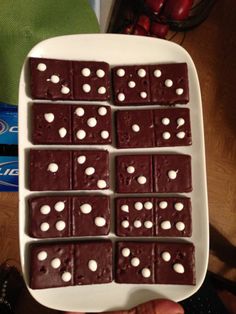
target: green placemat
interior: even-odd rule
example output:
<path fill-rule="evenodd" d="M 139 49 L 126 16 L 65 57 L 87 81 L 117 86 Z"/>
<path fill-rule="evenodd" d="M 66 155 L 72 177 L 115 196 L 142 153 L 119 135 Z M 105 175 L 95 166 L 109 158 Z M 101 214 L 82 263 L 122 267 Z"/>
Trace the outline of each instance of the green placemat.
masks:
<path fill-rule="evenodd" d="M 0 102 L 4 102 L 12 104 L 17 104 L 18 94 L 18 85 L 21 68 L 25 57 L 32 47 L 39 42 L 45 39 L 56 36 L 83 33 L 94 33 L 99 32 L 99 26 L 95 15 L 87 0 L 0 0 Z"/>

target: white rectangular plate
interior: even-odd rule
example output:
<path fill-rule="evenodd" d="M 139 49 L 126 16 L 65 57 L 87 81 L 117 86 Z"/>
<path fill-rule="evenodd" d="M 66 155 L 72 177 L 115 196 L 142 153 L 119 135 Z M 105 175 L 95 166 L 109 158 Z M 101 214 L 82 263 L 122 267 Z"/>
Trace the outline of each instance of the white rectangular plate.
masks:
<path fill-rule="evenodd" d="M 95 35 L 75 35 L 52 38 L 38 44 L 29 52 L 22 69 L 19 88 L 19 196 L 19 220 L 20 250 L 22 267 L 27 286 L 33 297 L 40 303 L 50 308 L 67 311 L 99 312 L 103 311 L 128 309 L 147 301 L 158 298 L 168 298 L 175 301 L 180 301 L 190 296 L 198 290 L 204 279 L 208 261 L 208 237 L 209 233 L 208 218 L 207 188 L 206 183 L 205 161 L 204 138 L 201 97 L 197 73 L 193 61 L 187 52 L 181 47 L 168 41 L 144 37 L 123 35 L 97 34 Z M 30 108 L 32 101 L 28 94 L 29 82 L 27 62 L 28 57 L 32 57 L 100 61 L 106 61 L 112 66 L 126 64 L 141 64 L 183 62 L 188 63 L 188 68 L 190 91 L 190 102 L 186 107 L 190 108 L 190 114 L 193 145 L 186 147 L 138 149 L 131 149 L 130 152 L 151 152 L 172 152 L 188 154 L 192 156 L 192 175 L 193 192 L 186 195 L 192 198 L 192 210 L 193 232 L 192 237 L 188 240 L 194 243 L 196 252 L 196 286 L 176 285 L 151 285 L 119 284 L 115 283 L 96 285 L 65 287 L 40 290 L 33 290 L 29 288 L 28 244 L 39 240 L 30 238 L 27 234 L 27 207 L 26 198 L 34 194 L 27 189 L 28 173 L 26 151 L 34 145 L 29 141 L 30 135 Z M 119 150 L 112 146 L 94 146 L 96 148 L 108 149 L 112 156 Z M 112 187 L 107 193 L 114 197 L 114 174 L 112 174 Z M 76 149 L 85 148 L 89 146 L 72 146 L 62 147 Z M 118 108 L 111 103 L 104 102 L 102 103 L 111 105 L 113 111 Z M 115 235 L 111 233 L 108 238 L 114 239 Z M 149 108 L 149 106 L 139 106 L 139 108 Z M 175 238 L 166 240 L 174 241 L 179 239 Z M 60 146 L 51 145 L 52 148 Z"/>

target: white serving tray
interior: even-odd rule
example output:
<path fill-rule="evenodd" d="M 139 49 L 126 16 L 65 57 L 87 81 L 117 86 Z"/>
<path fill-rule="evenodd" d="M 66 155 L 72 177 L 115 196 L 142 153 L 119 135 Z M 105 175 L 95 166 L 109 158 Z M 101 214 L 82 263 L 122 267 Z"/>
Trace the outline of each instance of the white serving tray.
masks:
<path fill-rule="evenodd" d="M 209 231 L 205 155 L 201 96 L 197 73 L 193 61 L 187 52 L 180 46 L 165 40 L 136 36 L 105 34 L 98 34 L 94 35 L 74 35 L 58 37 L 46 40 L 38 44 L 29 52 L 22 69 L 19 87 L 19 211 L 19 230 L 21 263 L 24 276 L 29 291 L 38 302 L 48 307 L 64 311 L 73 311 L 96 312 L 125 309 L 129 309 L 141 303 L 158 298 L 166 298 L 176 301 L 182 300 L 190 296 L 199 289 L 204 279 L 207 270 L 209 247 Z M 194 243 L 196 252 L 196 286 L 178 285 L 154 285 L 118 284 L 114 282 L 109 284 L 67 287 L 38 290 L 29 289 L 29 274 L 28 247 L 30 243 L 40 241 L 27 236 L 28 211 L 27 206 L 27 198 L 31 195 L 38 195 L 29 191 L 27 184 L 29 173 L 28 169 L 27 150 L 33 146 L 39 148 L 44 146 L 40 145 L 34 146 L 30 141 L 30 108 L 32 100 L 29 96 L 29 82 L 27 61 L 28 57 L 41 57 L 63 59 L 101 61 L 106 61 L 112 66 L 126 64 L 142 64 L 180 62 L 186 62 L 188 67 L 190 90 L 190 101 L 188 105 L 180 107 L 190 107 L 190 114 L 193 145 L 186 147 L 119 150 L 119 152 L 132 153 L 138 153 L 171 152 L 188 154 L 192 156 L 192 176 L 193 192 L 184 195 L 191 197 L 192 208 L 193 233 L 191 238 L 185 239 Z M 115 147 L 107 145 L 101 146 L 96 145 L 94 149 L 101 148 L 109 150 L 111 154 L 111 171 L 113 168 L 113 157 L 118 151 Z M 49 148 L 80 149 L 88 147 L 88 145 L 78 146 L 73 145 L 67 146 L 53 145 Z M 111 190 L 103 193 L 114 196 L 114 175 L 112 170 L 111 178 Z M 113 111 L 120 108 L 109 102 L 93 102 L 111 105 Z M 184 241 L 177 238 L 164 238 L 170 241 Z M 115 234 L 111 233 L 108 238 L 115 239 Z M 148 108 L 151 106 L 140 106 L 138 108 Z M 71 103 L 82 103 L 77 100 Z"/>

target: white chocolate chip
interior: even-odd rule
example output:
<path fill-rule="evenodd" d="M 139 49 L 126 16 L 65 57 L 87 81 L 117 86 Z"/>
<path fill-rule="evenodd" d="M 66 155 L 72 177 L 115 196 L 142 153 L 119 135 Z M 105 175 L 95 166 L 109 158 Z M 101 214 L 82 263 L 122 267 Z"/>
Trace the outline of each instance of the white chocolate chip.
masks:
<path fill-rule="evenodd" d="M 105 76 L 105 71 L 101 69 L 98 69 L 96 72 L 97 77 L 102 78 Z"/>
<path fill-rule="evenodd" d="M 97 121 L 96 118 L 92 117 L 87 120 L 87 125 L 92 128 L 96 126 L 97 125 Z"/>
<path fill-rule="evenodd" d="M 106 88 L 103 86 L 102 86 L 98 88 L 98 94 L 101 94 L 102 95 L 106 93 Z"/>
<path fill-rule="evenodd" d="M 170 119 L 165 117 L 165 118 L 162 119 L 162 124 L 165 125 L 169 125 L 170 123 Z"/>
<path fill-rule="evenodd" d="M 146 76 L 146 70 L 142 68 L 138 70 L 138 76 L 142 78 Z"/>
<path fill-rule="evenodd" d="M 161 254 L 162 259 L 166 262 L 169 262 L 171 259 L 171 254 L 169 252 L 165 251 Z"/>
<path fill-rule="evenodd" d="M 162 134 L 162 138 L 166 140 L 170 139 L 171 135 L 169 132 L 165 132 Z"/>
<path fill-rule="evenodd" d="M 87 167 L 85 170 L 85 174 L 89 176 L 94 174 L 95 172 L 95 168 L 93 167 Z"/>
<path fill-rule="evenodd" d="M 66 128 L 62 127 L 63 128 L 60 128 L 58 132 L 59 132 L 59 136 L 62 138 L 64 138 L 66 136 L 67 132 Z"/>
<path fill-rule="evenodd" d="M 123 93 L 119 93 L 117 97 L 118 97 L 118 100 L 122 102 L 123 101 L 125 100 L 125 94 Z"/>
<path fill-rule="evenodd" d="M 137 267 L 140 263 L 140 262 L 139 258 L 135 257 L 131 259 L 131 264 L 133 267 Z"/>
<path fill-rule="evenodd" d="M 174 204 L 174 208 L 178 211 L 182 211 L 184 207 L 183 203 L 179 202 L 178 202 Z"/>
<path fill-rule="evenodd" d="M 161 227 L 163 230 L 167 230 L 171 229 L 171 225 L 170 221 L 166 220 L 167 221 L 163 221 L 161 224 Z"/>
<path fill-rule="evenodd" d="M 41 251 L 37 254 L 37 258 L 39 261 L 43 261 L 47 259 L 47 255 L 48 256 L 46 251 Z"/>
<path fill-rule="evenodd" d="M 178 128 L 184 125 L 185 124 L 185 120 L 182 118 L 178 118 L 177 121 L 177 128 Z"/>
<path fill-rule="evenodd" d="M 84 114 L 84 109 L 80 107 L 76 108 L 75 112 L 77 116 L 82 117 Z"/>
<path fill-rule="evenodd" d="M 129 206 L 126 204 L 125 204 L 121 206 L 121 210 L 124 212 L 129 212 Z"/>
<path fill-rule="evenodd" d="M 165 82 L 165 86 L 168 87 L 172 87 L 173 85 L 173 81 L 169 79 L 168 78 Z"/>
<path fill-rule="evenodd" d="M 103 189 L 107 187 L 106 181 L 104 180 L 98 180 L 97 182 L 97 186 L 99 189 Z"/>
<path fill-rule="evenodd" d="M 135 168 L 132 166 L 128 166 L 126 170 L 127 170 L 127 173 L 131 174 L 135 172 Z"/>
<path fill-rule="evenodd" d="M 40 226 L 40 230 L 43 232 L 44 232 L 48 231 L 50 227 L 48 223 L 47 222 L 43 222 Z"/>
<path fill-rule="evenodd" d="M 50 123 L 54 121 L 54 114 L 52 113 L 45 113 L 44 116 L 45 120 Z"/>
<path fill-rule="evenodd" d="M 140 228 L 142 226 L 142 222 L 139 220 L 135 220 L 133 224 L 135 228 Z"/>
<path fill-rule="evenodd" d="M 91 90 L 91 86 L 88 84 L 83 84 L 82 88 L 85 93 L 89 93 Z"/>
<path fill-rule="evenodd" d="M 94 260 L 89 260 L 88 265 L 89 270 L 93 272 L 95 272 L 97 269 L 98 265 L 96 261 Z"/>
<path fill-rule="evenodd" d="M 182 95 L 184 91 L 182 88 L 178 88 L 177 90 L 176 88 L 176 94 L 178 95 Z"/>
<path fill-rule="evenodd" d="M 50 213 L 51 209 L 49 205 L 44 205 L 40 207 L 40 210 L 41 214 L 46 215 Z"/>
<path fill-rule="evenodd" d="M 178 171 L 177 169 L 177 171 L 171 170 L 169 172 L 168 170 L 168 175 L 169 179 L 173 180 L 176 179 Z"/>
<path fill-rule="evenodd" d="M 133 81 L 129 81 L 128 84 L 128 85 L 130 88 L 134 88 L 136 85 L 137 84 Z"/>
<path fill-rule="evenodd" d="M 96 217 L 94 221 L 96 226 L 99 227 L 104 227 L 106 225 L 106 221 L 105 218 L 101 217 Z"/>
<path fill-rule="evenodd" d="M 80 164 L 84 164 L 86 160 L 86 156 L 82 155 L 77 158 L 77 162 Z"/>
<path fill-rule="evenodd" d="M 141 272 L 143 277 L 145 278 L 149 278 L 151 276 L 151 272 L 150 269 L 146 268 L 143 268 Z"/>
<path fill-rule="evenodd" d="M 66 223 L 64 221 L 60 220 L 58 221 L 57 221 L 55 226 L 58 231 L 61 231 L 65 229 L 66 225 Z"/>
<path fill-rule="evenodd" d="M 153 227 L 153 225 L 152 221 L 145 221 L 144 224 L 145 228 L 149 229 Z"/>
<path fill-rule="evenodd" d="M 54 206 L 54 209 L 58 212 L 59 212 L 63 211 L 65 207 L 65 203 L 62 201 L 57 202 Z"/>
<path fill-rule="evenodd" d="M 122 77 L 125 75 L 125 70 L 121 68 L 116 71 L 117 76 Z"/>
<path fill-rule="evenodd" d="M 179 263 L 175 263 L 173 266 L 173 268 L 176 273 L 182 274 L 186 271 L 185 270 L 183 265 Z"/>
<path fill-rule="evenodd" d="M 146 184 L 147 180 L 145 176 L 139 176 L 137 179 L 138 183 L 141 184 L 141 185 Z"/>
<path fill-rule="evenodd" d="M 89 68 L 83 68 L 81 72 L 84 77 L 86 77 L 90 76 L 91 72 Z"/>
<path fill-rule="evenodd" d="M 86 136 L 86 132 L 83 130 L 78 130 L 76 134 L 77 138 L 80 140 L 84 139 Z"/>
<path fill-rule="evenodd" d="M 143 204 L 140 202 L 135 202 L 134 207 L 136 210 L 142 210 L 143 208 Z"/>
<path fill-rule="evenodd" d="M 98 112 L 99 115 L 101 116 L 105 116 L 107 114 L 107 110 L 106 107 L 99 107 Z"/>
<path fill-rule="evenodd" d="M 47 68 L 46 64 L 42 63 L 39 63 L 37 66 L 37 70 L 44 72 Z"/>
<path fill-rule="evenodd" d="M 51 260 L 51 267 L 55 269 L 59 268 L 61 264 L 61 260 L 59 258 L 55 258 Z"/>
<path fill-rule="evenodd" d="M 86 203 L 82 204 L 80 207 L 80 211 L 84 214 L 89 214 L 92 210 L 92 206 L 90 204 Z"/>
<path fill-rule="evenodd" d="M 185 138 L 185 134 L 186 135 L 184 131 L 180 131 L 182 132 L 179 132 L 175 135 L 180 139 L 181 139 Z"/>
<path fill-rule="evenodd" d="M 50 81 L 55 84 L 59 83 L 60 79 L 59 76 L 55 75 L 53 75 L 50 77 Z"/>
<path fill-rule="evenodd" d="M 59 168 L 57 164 L 55 163 L 50 163 L 48 166 L 47 170 L 53 173 L 57 172 Z"/>
<path fill-rule="evenodd" d="M 70 93 L 70 89 L 66 86 L 63 86 L 62 84 L 61 93 L 64 94 L 69 94 Z"/>
<path fill-rule="evenodd" d="M 148 210 L 150 210 L 154 207 L 153 206 L 152 202 L 148 201 L 144 203 L 144 208 Z"/>
<path fill-rule="evenodd" d="M 154 76 L 158 78 L 161 77 L 162 73 L 159 69 L 156 69 L 154 72 Z"/>
<path fill-rule="evenodd" d="M 147 93 L 143 91 L 140 93 L 140 97 L 143 99 L 146 99 L 147 97 Z"/>
<path fill-rule="evenodd" d="M 124 228 L 128 228 L 129 226 L 129 221 L 127 220 L 123 220 L 121 223 L 122 227 Z"/>
<path fill-rule="evenodd" d="M 64 282 L 69 282 L 70 281 L 72 277 L 71 273 L 66 271 L 66 272 L 63 273 L 61 277 Z"/>
<path fill-rule="evenodd" d="M 132 130 L 135 132 L 139 132 L 140 130 L 140 129 L 139 125 L 135 124 L 132 125 Z"/>
<path fill-rule="evenodd" d="M 183 231 L 185 228 L 185 224 L 184 223 L 180 221 L 181 222 L 177 222 L 176 225 L 175 224 L 177 230 L 179 231 Z"/>
<path fill-rule="evenodd" d="M 128 248 L 124 248 L 123 247 L 122 252 L 123 257 L 127 257 L 130 256 L 130 249 Z"/>
<path fill-rule="evenodd" d="M 162 201 L 159 203 L 159 207 L 162 209 L 163 209 L 167 208 L 168 204 L 166 201 Z"/>
<path fill-rule="evenodd" d="M 109 137 L 109 132 L 105 130 L 101 131 L 101 137 L 104 139 L 108 139 Z"/>

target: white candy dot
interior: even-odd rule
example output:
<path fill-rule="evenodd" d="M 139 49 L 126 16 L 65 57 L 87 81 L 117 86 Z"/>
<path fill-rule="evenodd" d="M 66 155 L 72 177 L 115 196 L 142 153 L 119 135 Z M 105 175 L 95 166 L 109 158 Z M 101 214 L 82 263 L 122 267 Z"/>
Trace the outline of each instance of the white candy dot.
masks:
<path fill-rule="evenodd" d="M 55 75 L 53 75 L 50 77 L 50 81 L 55 84 L 59 83 L 60 79 L 59 76 Z"/>
<path fill-rule="evenodd" d="M 103 86 L 102 86 L 98 88 L 98 94 L 101 94 L 102 95 L 106 93 L 106 88 Z"/>
<path fill-rule="evenodd" d="M 147 93 L 143 91 L 143 92 L 140 93 L 140 97 L 143 99 L 147 98 Z"/>
<path fill-rule="evenodd" d="M 83 68 L 81 72 L 84 77 L 86 77 L 90 76 L 91 72 L 89 68 Z"/>
<path fill-rule="evenodd" d="M 85 138 L 86 136 L 86 132 L 83 130 L 78 130 L 76 134 L 77 138 L 81 140 Z"/>
<path fill-rule="evenodd" d="M 69 94 L 70 90 L 67 86 L 62 86 L 61 91 L 62 94 Z"/>
<path fill-rule="evenodd" d="M 94 260 L 89 260 L 88 265 L 89 270 L 93 272 L 95 272 L 97 269 L 98 265 L 96 261 Z"/>
<path fill-rule="evenodd" d="M 171 257 L 171 254 L 169 252 L 165 251 L 161 254 L 162 259 L 166 262 L 170 261 Z"/>
<path fill-rule="evenodd" d="M 78 107 L 75 111 L 76 115 L 80 117 L 82 117 L 84 114 L 84 109 L 80 107 Z"/>
<path fill-rule="evenodd" d="M 140 202 L 135 202 L 134 207 L 136 210 L 142 210 L 143 208 L 143 204 Z"/>
<path fill-rule="evenodd" d="M 117 96 L 119 101 L 124 101 L 125 99 L 125 94 L 123 93 L 119 93 L 118 96 Z"/>
<path fill-rule="evenodd" d="M 146 268 L 143 268 L 141 272 L 143 277 L 145 278 L 149 278 L 151 276 L 151 272 L 150 269 Z"/>
<path fill-rule="evenodd" d="M 104 107 L 100 107 L 98 110 L 98 114 L 101 116 L 105 116 L 107 113 L 107 109 Z"/>
<path fill-rule="evenodd" d="M 53 258 L 55 259 L 51 260 L 51 264 L 52 268 L 56 269 L 60 267 L 61 263 L 61 260 L 58 258 Z"/>
<path fill-rule="evenodd" d="M 71 280 L 72 276 L 70 272 L 64 272 L 61 277 L 64 282 L 69 282 Z"/>
<path fill-rule="evenodd" d="M 144 224 L 145 228 L 149 229 L 153 227 L 153 225 L 152 221 L 145 221 Z"/>
<path fill-rule="evenodd" d="M 166 230 L 171 229 L 171 225 L 170 221 L 166 220 L 167 221 L 163 221 L 161 224 L 161 228 L 164 230 Z"/>
<path fill-rule="evenodd" d="M 59 212 L 63 211 L 65 207 L 65 203 L 61 201 L 58 202 L 54 205 L 54 209 L 58 212 Z"/>
<path fill-rule="evenodd" d="M 64 138 L 66 136 L 67 132 L 66 128 L 62 127 L 64 128 L 60 128 L 58 132 L 59 132 L 59 136 L 62 138 Z"/>
<path fill-rule="evenodd" d="M 37 258 L 39 261 L 43 261 L 47 259 L 47 252 L 45 251 L 41 251 L 37 254 Z"/>
<path fill-rule="evenodd" d="M 167 208 L 168 204 L 166 201 L 162 201 L 159 203 L 159 207 L 162 209 L 163 209 Z"/>
<path fill-rule="evenodd" d="M 142 222 L 139 220 L 135 220 L 133 224 L 135 228 L 140 228 L 142 226 Z"/>
<path fill-rule="evenodd" d="M 85 170 L 85 174 L 89 176 L 94 174 L 95 172 L 95 168 L 93 167 L 87 167 Z"/>
<path fill-rule="evenodd" d="M 122 227 L 124 228 L 128 228 L 129 226 L 129 221 L 127 220 L 123 220 L 121 223 Z"/>
<path fill-rule="evenodd" d="M 162 119 L 162 124 L 165 125 L 169 125 L 170 121 L 170 119 L 165 117 L 165 118 Z"/>
<path fill-rule="evenodd" d="M 94 221 L 96 226 L 98 227 L 102 227 L 106 225 L 106 221 L 105 218 L 101 217 L 96 217 Z"/>
<path fill-rule="evenodd" d="M 64 221 L 60 220 L 61 221 L 57 221 L 55 226 L 58 231 L 61 231 L 65 229 L 66 225 L 66 223 Z"/>
<path fill-rule="evenodd" d="M 142 185 L 146 183 L 147 181 L 146 177 L 144 176 L 139 176 L 137 179 L 138 183 Z"/>
<path fill-rule="evenodd" d="M 185 124 L 185 120 L 182 118 L 178 118 L 177 121 L 177 128 L 179 128 L 181 126 Z"/>
<path fill-rule="evenodd" d="M 106 187 L 107 185 L 105 180 L 98 180 L 97 183 L 97 187 L 101 189 L 107 188 Z"/>
<path fill-rule="evenodd" d="M 42 71 L 42 72 L 46 70 L 47 68 L 46 64 L 42 63 L 39 63 L 37 66 L 37 70 Z"/>
<path fill-rule="evenodd" d="M 128 257 L 130 254 L 130 249 L 128 248 L 124 248 L 123 247 L 122 252 L 123 257 Z"/>
<path fill-rule="evenodd" d="M 168 78 L 165 82 L 165 86 L 167 87 L 171 87 L 173 85 L 173 81 L 169 79 Z"/>
<path fill-rule="evenodd" d="M 96 75 L 100 78 L 103 78 L 105 75 L 105 71 L 101 69 L 99 69 L 96 71 Z"/>
<path fill-rule="evenodd" d="M 179 231 L 183 231 L 185 228 L 185 224 L 182 222 L 177 222 L 176 225 L 175 224 L 177 230 Z"/>
<path fill-rule="evenodd" d="M 184 266 L 183 265 L 179 263 L 175 263 L 173 266 L 174 271 L 177 273 L 183 274 L 185 271 Z"/>
<path fill-rule="evenodd" d="M 77 162 L 80 164 L 84 164 L 86 160 L 86 156 L 82 155 L 77 158 Z"/>
<path fill-rule="evenodd" d="M 52 113 L 45 113 L 44 116 L 45 120 L 50 123 L 54 121 L 54 114 Z"/>
<path fill-rule="evenodd" d="M 92 117 L 87 120 L 87 125 L 92 128 L 93 126 L 94 128 L 97 124 L 97 122 L 96 118 Z"/>
<path fill-rule="evenodd" d="M 140 262 L 139 258 L 135 257 L 131 259 L 131 264 L 133 267 L 137 267 L 140 263 Z"/>
<path fill-rule="evenodd" d="M 148 201 L 144 203 L 144 208 L 148 210 L 150 210 L 154 207 L 153 206 L 152 202 Z"/>
<path fill-rule="evenodd" d="M 104 139 L 108 139 L 109 137 L 109 132 L 105 130 L 101 131 L 101 137 Z"/>
<path fill-rule="evenodd" d="M 132 125 L 132 130 L 135 132 L 139 132 L 140 130 L 140 129 L 139 125 L 135 124 Z"/>
<path fill-rule="evenodd" d="M 176 88 L 176 94 L 178 95 L 182 95 L 184 91 L 182 88 L 178 88 L 177 90 Z"/>
<path fill-rule="evenodd" d="M 48 166 L 47 170 L 53 173 L 57 172 L 59 167 L 58 166 L 56 163 L 50 163 Z"/>
<path fill-rule="evenodd" d="M 125 74 L 125 70 L 121 68 L 117 70 L 116 73 L 119 77 L 123 77 Z"/>
<path fill-rule="evenodd" d="M 91 90 L 91 86 L 88 84 L 83 84 L 82 88 L 85 93 L 89 93 Z"/>
<path fill-rule="evenodd" d="M 177 175 L 177 173 L 178 171 L 177 171 L 172 170 L 168 171 L 168 177 L 172 180 L 176 179 Z"/>
<path fill-rule="evenodd" d="M 128 166 L 127 169 L 127 173 L 131 174 L 135 172 L 135 168 L 132 166 Z"/>
<path fill-rule="evenodd" d="M 154 76 L 157 77 L 161 77 L 162 73 L 159 69 L 156 69 L 154 72 Z"/>
<path fill-rule="evenodd" d="M 144 77 L 146 76 L 146 70 L 142 68 L 138 70 L 138 76 L 143 78 Z"/>
<path fill-rule="evenodd" d="M 183 203 L 179 202 L 174 204 L 174 208 L 178 211 L 182 211 L 184 207 Z"/>
<path fill-rule="evenodd" d="M 50 213 L 51 209 L 49 205 L 44 205 L 40 207 L 40 212 L 44 215 L 46 215 Z"/>
<path fill-rule="evenodd" d="M 170 139 L 171 135 L 169 132 L 164 132 L 162 135 L 163 139 L 167 140 Z"/>
<path fill-rule="evenodd" d="M 84 214 L 89 214 L 92 210 L 92 206 L 90 204 L 86 203 L 84 205 L 83 203 L 80 207 L 81 212 Z"/>
<path fill-rule="evenodd" d="M 124 212 L 129 212 L 129 206 L 126 204 L 125 204 L 121 206 L 121 210 Z"/>
<path fill-rule="evenodd" d="M 185 134 L 186 135 L 184 131 L 180 131 L 182 132 L 178 132 L 176 136 L 180 139 L 181 139 L 185 138 Z"/>
<path fill-rule="evenodd" d="M 40 226 L 40 230 L 44 232 L 48 231 L 50 227 L 48 223 L 46 222 L 42 223 Z"/>
<path fill-rule="evenodd" d="M 130 88 L 134 88 L 136 85 L 137 84 L 133 81 L 129 81 L 128 84 L 128 85 Z"/>

